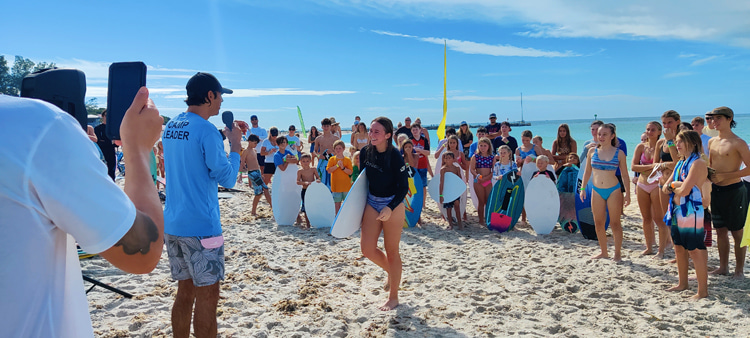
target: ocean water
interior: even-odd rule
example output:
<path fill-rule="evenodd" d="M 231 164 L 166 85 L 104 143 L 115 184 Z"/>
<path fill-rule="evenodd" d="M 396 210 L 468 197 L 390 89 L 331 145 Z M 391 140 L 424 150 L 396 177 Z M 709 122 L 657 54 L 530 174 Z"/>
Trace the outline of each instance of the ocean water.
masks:
<path fill-rule="evenodd" d="M 559 120 L 529 121 L 531 126 L 512 127 L 510 135 L 516 138 L 519 144 L 521 143 L 521 135 L 524 130 L 530 130 L 535 136 L 538 135 L 543 138 L 543 144 L 544 148 L 550 150 L 553 142 L 556 138 L 558 128 L 560 124 L 565 123 L 569 125 L 571 132 L 571 136 L 577 141 L 577 153 L 580 155 L 584 141 L 592 139 L 589 127 L 593 119 L 582 119 L 580 120 Z M 617 129 L 617 136 L 625 140 L 628 149 L 627 164 L 630 167 L 633 152 L 640 141 L 641 134 L 645 131 L 647 123 L 654 120 L 660 122 L 660 115 L 652 117 L 636 117 L 626 118 L 604 119 L 604 123 L 612 123 L 616 125 Z M 739 136 L 750 143 L 750 114 L 735 115 L 735 120 L 738 126 L 732 130 Z M 436 130 L 429 131 L 431 141 L 436 145 L 438 139 Z M 683 116 L 682 119 L 688 123 L 694 116 Z M 476 128 L 470 128 L 476 137 Z M 469 122 L 470 124 L 481 123 L 482 122 Z M 433 146 L 433 152 L 436 146 Z"/>

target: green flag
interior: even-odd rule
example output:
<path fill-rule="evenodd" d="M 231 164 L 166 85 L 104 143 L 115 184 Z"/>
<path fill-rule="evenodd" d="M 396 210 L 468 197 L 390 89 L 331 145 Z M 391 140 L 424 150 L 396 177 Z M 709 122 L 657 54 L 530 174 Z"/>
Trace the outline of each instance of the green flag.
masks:
<path fill-rule="evenodd" d="M 297 105 L 298 116 L 300 121 L 302 133 L 304 138 L 307 138 L 306 131 L 300 107 L 298 106 Z"/>

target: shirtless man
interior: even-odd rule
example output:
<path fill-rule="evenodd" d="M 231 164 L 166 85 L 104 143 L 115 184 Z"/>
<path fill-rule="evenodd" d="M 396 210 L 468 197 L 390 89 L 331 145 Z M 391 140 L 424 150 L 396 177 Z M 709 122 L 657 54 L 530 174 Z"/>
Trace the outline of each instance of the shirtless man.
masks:
<path fill-rule="evenodd" d="M 328 159 L 333 153 L 334 149 L 333 145 L 335 141 L 339 140 L 339 138 L 331 133 L 332 122 L 329 118 L 325 118 L 320 122 L 324 133 L 315 139 L 315 149 L 313 155 L 319 159 L 317 167 L 318 173 L 322 183 L 323 183 L 330 188 L 330 174 L 326 170 Z"/>
<path fill-rule="evenodd" d="M 719 107 L 706 114 L 706 121 L 710 124 L 720 133 L 709 141 L 709 166 L 716 171 L 710 178 L 712 182 L 711 206 L 713 225 L 716 230 L 720 265 L 712 274 L 728 274 L 729 240 L 728 235 L 730 230 L 735 243 L 735 256 L 737 262 L 733 278 L 738 279 L 745 278 L 743 272 L 746 248 L 740 246 L 743 235 L 743 229 L 746 217 L 748 203 L 745 187 L 740 178 L 750 174 L 750 167 L 740 170 L 741 163 L 750 163 L 750 151 L 746 142 L 731 131 L 736 124 L 733 111 L 727 107 Z"/>

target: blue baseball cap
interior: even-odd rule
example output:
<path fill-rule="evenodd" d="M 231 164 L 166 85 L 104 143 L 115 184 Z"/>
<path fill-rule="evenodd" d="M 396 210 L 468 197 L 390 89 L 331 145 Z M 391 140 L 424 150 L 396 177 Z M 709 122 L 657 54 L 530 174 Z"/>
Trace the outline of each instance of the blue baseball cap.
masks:
<path fill-rule="evenodd" d="M 468 127 L 468 123 L 465 121 L 461 121 L 460 125 L 467 125 Z"/>
<path fill-rule="evenodd" d="M 491 113 L 489 117 L 490 118 L 497 118 L 496 114 L 495 113 Z"/>

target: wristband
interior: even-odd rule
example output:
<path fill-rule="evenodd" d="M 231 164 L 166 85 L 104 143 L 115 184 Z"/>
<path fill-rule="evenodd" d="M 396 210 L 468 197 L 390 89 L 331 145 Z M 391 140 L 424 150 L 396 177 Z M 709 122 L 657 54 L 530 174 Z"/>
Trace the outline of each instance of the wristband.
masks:
<path fill-rule="evenodd" d="M 439 195 L 439 197 L 443 197 L 443 195 Z"/>
<path fill-rule="evenodd" d="M 285 156 L 283 159 L 283 162 L 287 162 L 287 160 Z"/>
<path fill-rule="evenodd" d="M 670 147 L 674 147 L 675 145 L 674 141 L 672 140 L 668 140 L 667 142 L 667 146 Z"/>
<path fill-rule="evenodd" d="M 586 191 L 585 190 L 585 187 L 581 187 L 580 190 L 582 192 Z"/>
<path fill-rule="evenodd" d="M 671 186 L 672 189 L 676 189 L 675 184 L 675 182 L 673 182 L 672 181 Z"/>

